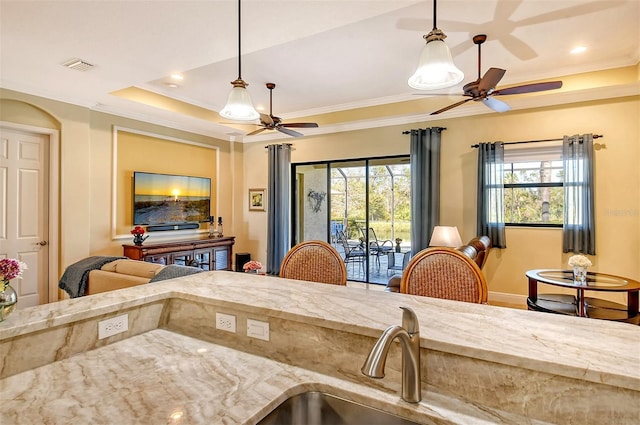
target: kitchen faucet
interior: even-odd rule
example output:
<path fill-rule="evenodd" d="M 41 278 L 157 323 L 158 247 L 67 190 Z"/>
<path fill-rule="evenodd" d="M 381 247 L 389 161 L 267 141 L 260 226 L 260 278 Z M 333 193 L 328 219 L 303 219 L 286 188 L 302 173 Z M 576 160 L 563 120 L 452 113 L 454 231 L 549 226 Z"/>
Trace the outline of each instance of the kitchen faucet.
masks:
<path fill-rule="evenodd" d="M 399 339 L 402 350 L 402 399 L 408 402 L 417 403 L 421 400 L 420 342 L 419 327 L 417 316 L 410 308 L 401 306 L 403 313 L 402 326 L 396 325 L 388 327 L 382 334 L 371 350 L 361 370 L 364 375 L 374 378 L 383 378 L 386 360 L 391 344 L 395 338 Z"/>

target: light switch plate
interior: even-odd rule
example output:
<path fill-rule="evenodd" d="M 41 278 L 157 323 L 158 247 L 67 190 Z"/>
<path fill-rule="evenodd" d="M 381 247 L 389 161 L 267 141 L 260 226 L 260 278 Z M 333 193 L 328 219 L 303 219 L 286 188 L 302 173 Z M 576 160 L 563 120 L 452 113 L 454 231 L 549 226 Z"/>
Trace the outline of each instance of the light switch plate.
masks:
<path fill-rule="evenodd" d="M 247 336 L 250 337 L 259 339 L 269 341 L 270 337 L 269 332 L 269 322 L 265 322 L 251 319 L 247 319 Z"/>

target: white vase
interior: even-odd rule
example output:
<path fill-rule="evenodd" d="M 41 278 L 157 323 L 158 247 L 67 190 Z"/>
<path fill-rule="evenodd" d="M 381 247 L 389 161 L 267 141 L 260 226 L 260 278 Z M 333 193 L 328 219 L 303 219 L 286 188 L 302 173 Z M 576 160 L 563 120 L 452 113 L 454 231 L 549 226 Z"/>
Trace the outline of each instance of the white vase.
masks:
<path fill-rule="evenodd" d="M 574 266 L 573 269 L 574 281 L 581 284 L 586 284 L 587 267 L 578 266 Z"/>

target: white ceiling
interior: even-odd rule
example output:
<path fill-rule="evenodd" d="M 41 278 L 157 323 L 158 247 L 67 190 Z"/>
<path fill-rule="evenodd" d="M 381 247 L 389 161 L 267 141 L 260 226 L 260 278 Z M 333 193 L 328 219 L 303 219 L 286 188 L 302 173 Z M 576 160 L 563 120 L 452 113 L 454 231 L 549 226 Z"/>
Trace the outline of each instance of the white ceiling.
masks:
<path fill-rule="evenodd" d="M 53 1 L 0 1 L 0 86 L 10 89 L 226 139 L 237 130 L 228 126 L 148 106 L 109 94 L 114 91 L 134 86 L 215 111 L 222 109 L 237 73 L 237 1 L 155 1 L 64 0 Z M 293 118 L 346 109 L 416 99 L 406 82 L 415 69 L 424 41 L 421 37 L 433 27 L 432 1 L 385 0 L 336 1 L 324 0 L 243 0 L 242 5 L 242 78 L 247 81 L 255 106 L 268 106 L 267 82 L 275 82 L 273 113 L 289 121 Z M 529 81 L 637 64 L 640 60 L 640 0 L 439 0 L 437 26 L 446 33 L 457 65 L 465 74 L 464 82 L 450 90 L 461 95 L 463 83 L 477 79 L 477 49 L 470 38 L 484 32 L 489 38 L 482 48 L 482 74 L 491 66 L 508 70 L 498 88 Z M 61 64 L 75 57 L 96 65 L 85 73 L 65 68 Z M 180 71 L 185 77 L 178 88 L 168 88 L 168 75 Z M 580 43 L 589 48 L 582 56 L 569 55 L 569 50 Z"/>

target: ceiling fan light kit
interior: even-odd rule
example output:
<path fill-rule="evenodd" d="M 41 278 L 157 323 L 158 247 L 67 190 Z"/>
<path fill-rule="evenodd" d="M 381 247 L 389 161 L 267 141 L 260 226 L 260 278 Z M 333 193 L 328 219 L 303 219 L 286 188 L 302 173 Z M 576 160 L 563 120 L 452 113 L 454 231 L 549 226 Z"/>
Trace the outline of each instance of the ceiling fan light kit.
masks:
<path fill-rule="evenodd" d="M 241 121 L 250 121 L 258 119 L 261 115 L 254 108 L 250 95 L 246 88 L 248 84 L 241 78 L 241 0 L 238 0 L 238 78 L 231 83 L 233 87 L 228 97 L 226 104 L 218 114 L 224 118 Z"/>
<path fill-rule="evenodd" d="M 426 44 L 423 48 L 416 71 L 408 80 L 408 85 L 414 89 L 423 90 L 430 90 L 446 88 L 453 86 L 461 82 L 464 78 L 463 72 L 457 68 L 453 61 L 450 50 L 444 41 L 446 36 L 441 30 L 436 27 L 436 0 L 434 0 L 433 7 L 433 20 L 434 22 L 432 31 L 422 37 L 426 40 Z"/>

